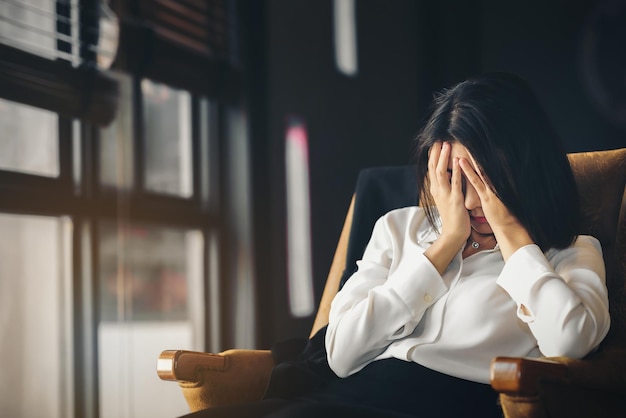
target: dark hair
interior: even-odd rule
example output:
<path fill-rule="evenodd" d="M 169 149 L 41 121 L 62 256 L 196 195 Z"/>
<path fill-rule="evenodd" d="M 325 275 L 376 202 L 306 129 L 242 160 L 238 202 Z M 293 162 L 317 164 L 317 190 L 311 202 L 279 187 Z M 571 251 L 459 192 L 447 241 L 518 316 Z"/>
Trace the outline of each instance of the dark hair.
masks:
<path fill-rule="evenodd" d="M 427 174 L 428 152 L 432 145 L 439 141 L 458 141 L 472 155 L 492 190 L 528 231 L 532 239 L 544 251 L 550 248 L 566 248 L 576 239 L 579 217 L 579 201 L 577 188 L 567 156 L 563 149 L 556 132 L 528 84 L 516 75 L 501 73 L 489 73 L 460 83 L 435 95 L 432 113 L 417 137 L 415 158 L 421 202 L 425 209 L 430 223 L 435 226 L 434 202 L 430 194 Z"/>

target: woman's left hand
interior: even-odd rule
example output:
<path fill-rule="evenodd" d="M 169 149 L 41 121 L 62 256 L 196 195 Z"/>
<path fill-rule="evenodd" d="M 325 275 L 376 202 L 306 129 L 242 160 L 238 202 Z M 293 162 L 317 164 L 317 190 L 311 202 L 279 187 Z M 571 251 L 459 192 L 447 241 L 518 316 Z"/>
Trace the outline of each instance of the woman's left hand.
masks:
<path fill-rule="evenodd" d="M 462 158 L 459 163 L 466 178 L 474 188 L 480 199 L 482 210 L 496 238 L 502 252 L 505 262 L 513 252 L 525 245 L 534 243 L 527 230 L 502 202 L 489 186 L 477 168 L 475 162 Z"/>

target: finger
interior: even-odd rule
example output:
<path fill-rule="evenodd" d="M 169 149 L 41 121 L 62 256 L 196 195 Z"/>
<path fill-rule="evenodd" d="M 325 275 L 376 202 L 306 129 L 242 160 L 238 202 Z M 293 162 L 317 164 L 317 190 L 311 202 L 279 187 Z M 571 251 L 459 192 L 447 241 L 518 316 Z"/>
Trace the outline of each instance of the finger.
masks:
<path fill-rule="evenodd" d="M 437 163 L 441 149 L 441 144 L 438 142 L 434 143 L 429 150 L 428 167 L 429 174 L 431 177 L 435 175 L 434 174 Z"/>
<path fill-rule="evenodd" d="M 428 166 L 429 172 L 432 172 L 434 176 L 434 174 L 441 151 L 442 143 L 440 142 L 436 142 L 436 143 L 432 145 L 429 151 L 429 157 Z"/>
<path fill-rule="evenodd" d="M 443 142 L 437 142 L 431 146 L 428 167 L 428 176 L 430 185 L 431 193 L 436 192 L 439 188 L 440 180 L 437 174 L 437 168 L 441 155 L 442 148 Z"/>
<path fill-rule="evenodd" d="M 474 168 L 471 164 L 467 159 L 461 158 L 459 164 L 465 176 L 470 183 L 474 188 L 481 198 L 485 195 L 486 188 L 485 182 L 477 173 Z"/>
<path fill-rule="evenodd" d="M 490 184 L 488 183 L 483 175 L 481 170 L 480 170 L 478 165 L 476 161 L 472 155 L 470 154 L 469 156 L 474 170 L 483 182 L 486 185 Z"/>
<path fill-rule="evenodd" d="M 453 160 L 453 164 L 451 181 L 452 191 L 458 194 L 462 195 L 462 171 L 459 165 L 459 159 L 455 157 Z"/>
<path fill-rule="evenodd" d="M 441 147 L 441 152 L 437 164 L 436 170 L 436 174 L 440 184 L 449 184 L 448 175 L 447 176 L 448 170 L 448 165 L 450 153 L 450 145 L 448 142 L 444 142 Z"/>

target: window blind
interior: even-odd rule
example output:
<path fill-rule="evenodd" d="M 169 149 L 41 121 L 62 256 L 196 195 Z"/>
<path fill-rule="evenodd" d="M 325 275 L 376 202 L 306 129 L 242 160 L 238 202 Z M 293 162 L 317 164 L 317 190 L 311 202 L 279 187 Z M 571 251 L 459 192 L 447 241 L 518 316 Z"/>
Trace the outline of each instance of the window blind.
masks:
<path fill-rule="evenodd" d="M 0 97 L 21 103 L 57 112 L 62 116 L 70 118 L 81 118 L 100 125 L 107 125 L 114 117 L 117 103 L 118 87 L 116 80 L 105 72 L 106 64 L 111 62 L 117 45 L 117 34 L 108 27 L 100 31 L 102 17 L 106 17 L 107 4 L 97 0 L 4 0 L 0 11 Z"/>
<path fill-rule="evenodd" d="M 179 88 L 213 97 L 220 94 L 225 71 L 228 66 L 230 50 L 229 43 L 229 30 L 233 23 L 228 9 L 229 3 L 225 0 L 115 0 L 114 9 L 120 20 L 120 45 L 114 65 L 117 68 Z"/>
<path fill-rule="evenodd" d="M 118 88 L 117 81 L 110 76 L 98 71 L 95 67 L 89 66 L 74 67 L 61 60 L 51 60 L 5 45 L 0 45 L 0 96 L 9 100 L 53 111 L 67 118 L 80 118 L 101 125 L 106 125 L 113 120 L 117 106 Z"/>

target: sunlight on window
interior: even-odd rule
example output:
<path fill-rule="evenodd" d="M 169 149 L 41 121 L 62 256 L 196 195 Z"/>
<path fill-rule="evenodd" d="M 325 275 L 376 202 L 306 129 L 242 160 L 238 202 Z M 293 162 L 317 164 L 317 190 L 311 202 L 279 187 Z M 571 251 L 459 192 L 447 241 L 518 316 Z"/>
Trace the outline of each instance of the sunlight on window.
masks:
<path fill-rule="evenodd" d="M 26 418 L 34 417 L 61 418 L 73 417 L 73 350 L 71 277 L 71 224 L 68 218 L 20 215 L 0 214 L 0 260 L 0 358 L 4 359 L 0 378 L 0 417 Z"/>
<path fill-rule="evenodd" d="M 9 101 L 0 98 L 0 125 L 2 129 L 2 135 L 0 135 L 0 169 L 57 178 L 59 174 L 58 139 L 58 117 L 56 113 Z"/>
<path fill-rule="evenodd" d="M 143 96 L 143 127 L 146 159 L 145 168 L 145 186 L 147 190 L 160 193 L 178 195 L 182 197 L 188 197 L 192 196 L 191 133 L 191 97 L 189 93 L 144 79 L 141 84 L 141 88 Z"/>

